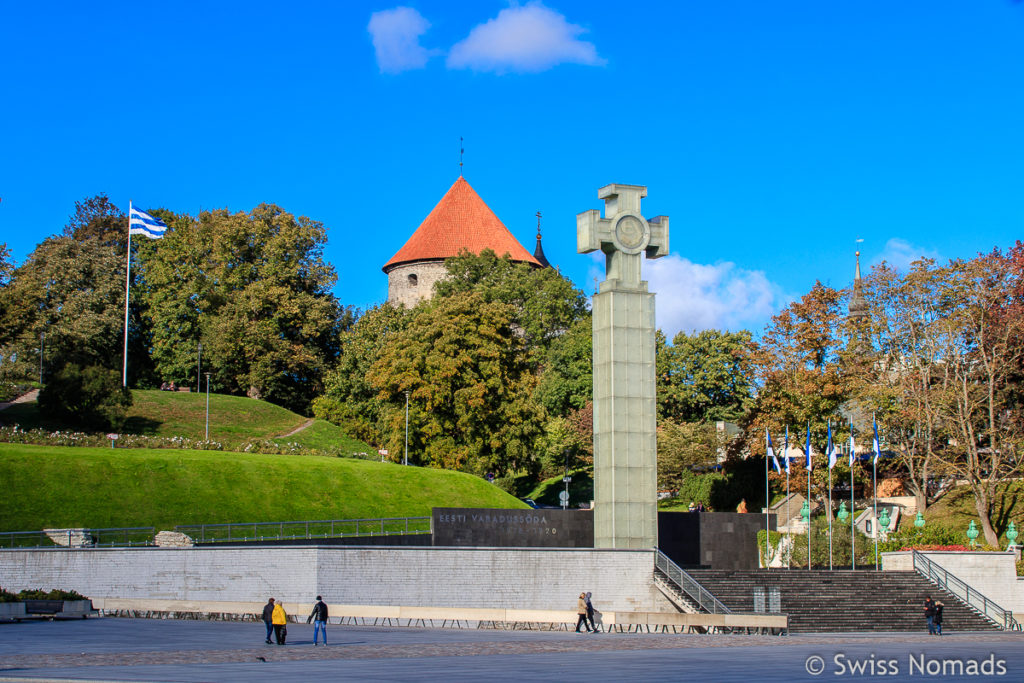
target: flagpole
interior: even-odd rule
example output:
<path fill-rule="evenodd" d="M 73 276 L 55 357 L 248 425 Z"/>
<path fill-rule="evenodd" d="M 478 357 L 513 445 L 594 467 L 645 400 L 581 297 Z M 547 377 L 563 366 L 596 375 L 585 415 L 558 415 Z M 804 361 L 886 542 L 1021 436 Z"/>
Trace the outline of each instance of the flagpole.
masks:
<path fill-rule="evenodd" d="M 126 260 L 126 289 L 125 312 L 124 335 L 123 377 L 123 386 L 127 387 L 127 365 L 128 343 L 129 310 L 130 271 L 131 233 L 131 212 L 132 204 L 130 199 L 129 204 L 129 227 L 128 244 Z"/>
<path fill-rule="evenodd" d="M 849 464 L 850 466 L 850 492 L 851 504 L 850 508 L 851 528 L 851 566 L 852 570 L 856 570 L 855 549 L 855 521 L 854 492 L 854 471 L 855 451 L 853 437 L 853 427 L 851 421 L 850 426 L 851 431 Z"/>
<path fill-rule="evenodd" d="M 792 533 L 790 525 L 792 518 L 791 514 L 790 481 L 790 462 L 788 454 L 788 447 L 789 433 L 787 424 L 786 431 L 786 436 L 784 444 L 784 450 L 786 474 L 786 523 L 788 531 L 787 534 L 792 540 Z M 787 569 L 791 568 L 791 562 L 787 558 Z M 790 557 L 792 552 L 792 546 L 790 546 Z"/>
<path fill-rule="evenodd" d="M 769 478 L 768 480 L 769 470 L 769 465 L 768 463 L 769 455 L 766 448 L 765 463 L 765 474 L 766 494 L 765 509 L 766 525 L 765 529 L 766 533 L 765 560 L 765 569 L 769 569 L 770 525 L 770 511 Z"/>
<path fill-rule="evenodd" d="M 807 476 L 807 495 L 808 515 L 807 522 L 808 526 L 807 533 L 808 561 L 808 571 L 811 571 L 811 546 L 812 524 L 811 493 L 812 455 L 810 440 L 810 428 L 808 422 L 806 442 L 805 445 L 805 456 L 806 460 L 805 465 Z"/>
<path fill-rule="evenodd" d="M 833 570 L 833 548 L 832 535 L 833 531 L 832 516 L 832 468 L 829 467 L 828 483 L 829 489 L 828 493 L 829 507 L 827 512 L 829 525 L 829 545 L 830 567 L 830 571 Z"/>
<path fill-rule="evenodd" d="M 875 551 L 875 556 L 876 572 L 878 569 L 878 527 L 877 502 L 877 461 L 879 444 L 877 444 L 877 424 L 873 414 L 873 427 L 874 429 L 873 442 L 875 452 L 873 455 L 873 510 L 874 517 L 873 526 L 873 531 Z"/>

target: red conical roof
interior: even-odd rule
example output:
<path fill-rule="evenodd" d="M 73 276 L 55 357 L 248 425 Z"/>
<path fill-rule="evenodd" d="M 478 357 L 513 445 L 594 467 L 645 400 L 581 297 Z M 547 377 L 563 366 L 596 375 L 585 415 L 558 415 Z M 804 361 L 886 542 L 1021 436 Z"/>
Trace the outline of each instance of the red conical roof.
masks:
<path fill-rule="evenodd" d="M 492 249 L 500 258 L 507 253 L 513 260 L 539 265 L 538 261 L 521 245 L 461 175 L 400 250 L 382 267 L 385 272 L 398 264 L 427 260 L 438 260 L 456 256 L 463 248 L 474 254 L 479 254 L 485 249 Z"/>

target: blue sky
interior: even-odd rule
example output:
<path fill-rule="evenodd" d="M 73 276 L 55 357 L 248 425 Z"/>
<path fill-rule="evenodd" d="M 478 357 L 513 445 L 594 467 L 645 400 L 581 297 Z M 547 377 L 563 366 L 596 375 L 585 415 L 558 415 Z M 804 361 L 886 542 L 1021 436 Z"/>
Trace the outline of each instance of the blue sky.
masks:
<path fill-rule="evenodd" d="M 336 293 L 343 303 L 366 308 L 386 299 L 386 276 L 380 271 L 458 176 L 459 136 L 465 137 L 465 176 L 522 243 L 532 250 L 537 210 L 543 211 L 545 253 L 588 294 L 603 267 L 590 256 L 575 254 L 575 214 L 600 206 L 596 189 L 611 182 L 648 185 L 645 215 L 670 215 L 672 255 L 644 266 L 658 299 L 658 324 L 668 332 L 716 327 L 759 329 L 773 312 L 820 279 L 837 287 L 849 284 L 857 236 L 867 264 L 885 258 L 901 264 L 922 253 L 944 259 L 1008 246 L 1024 232 L 1024 6 L 1011 0 L 775 0 L 682 0 L 664 3 L 578 2 L 435 2 L 6 3 L 0 21 L 0 235 L 19 263 L 44 237 L 60 231 L 76 200 L 105 191 L 115 203 L 190 213 L 215 206 L 244 211 L 264 201 L 324 222 L 330 231 L 326 256 L 338 269 Z"/>

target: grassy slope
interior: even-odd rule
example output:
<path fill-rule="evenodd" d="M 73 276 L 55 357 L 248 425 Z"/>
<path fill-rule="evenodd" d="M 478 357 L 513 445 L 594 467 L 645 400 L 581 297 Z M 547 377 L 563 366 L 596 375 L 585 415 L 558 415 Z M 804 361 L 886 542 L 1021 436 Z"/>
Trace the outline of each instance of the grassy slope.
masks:
<path fill-rule="evenodd" d="M 433 506 L 521 508 L 526 506 L 482 479 L 467 474 L 342 458 L 237 454 L 226 452 L 132 449 L 72 448 L 0 444 L 0 481 L 4 481 L 4 496 L 0 497 L 0 530 L 36 530 L 46 527 L 82 526 L 101 527 L 153 526 L 168 530 L 176 524 L 420 516 L 429 514 Z"/>
<path fill-rule="evenodd" d="M 966 530 L 971 520 L 977 521 L 978 517 L 972 492 L 968 486 L 960 486 L 945 495 L 924 513 L 928 524 L 940 524 L 954 529 Z M 1011 481 L 999 490 L 995 498 L 993 521 L 998 532 L 1002 535 L 1011 520 L 1020 528 L 1024 520 L 1024 481 Z"/>
<path fill-rule="evenodd" d="M 210 439 L 230 447 L 248 440 L 272 438 L 285 434 L 305 423 L 307 419 L 286 409 L 267 402 L 243 397 L 211 394 L 209 403 Z M 128 421 L 123 431 L 127 433 L 170 437 L 182 436 L 200 440 L 204 438 L 206 425 L 206 395 L 201 393 L 165 392 L 154 390 L 133 390 L 133 404 L 128 412 Z M 336 426 L 317 420 L 308 428 L 288 438 L 276 439 L 281 442 L 294 442 L 316 448 L 337 448 L 359 452 L 372 453 L 376 450 L 365 443 L 349 437 Z M 7 424 L 17 423 L 26 429 L 37 427 L 52 429 L 63 428 L 44 419 L 39 415 L 37 404 L 33 402 L 11 406 L 0 414 L 0 420 Z"/>

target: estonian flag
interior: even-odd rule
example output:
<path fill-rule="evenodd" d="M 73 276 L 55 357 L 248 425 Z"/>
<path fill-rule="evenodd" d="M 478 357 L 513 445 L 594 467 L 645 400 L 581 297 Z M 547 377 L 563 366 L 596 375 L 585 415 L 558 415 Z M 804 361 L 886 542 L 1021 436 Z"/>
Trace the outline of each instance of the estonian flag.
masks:
<path fill-rule="evenodd" d="M 789 442 L 789 432 L 787 424 L 786 429 L 784 445 L 784 457 L 785 469 L 788 475 L 790 471 Z"/>
<path fill-rule="evenodd" d="M 881 454 L 880 451 L 880 442 L 878 433 L 877 422 L 873 420 L 873 429 L 874 433 L 873 438 L 873 445 L 874 455 L 873 464 L 877 464 L 877 461 Z"/>
<path fill-rule="evenodd" d="M 811 436 L 809 422 L 807 424 L 807 435 L 805 445 L 805 468 L 808 472 L 812 470 L 812 457 Z"/>
<path fill-rule="evenodd" d="M 781 467 L 774 451 L 769 433 L 767 427 L 765 428 L 766 442 L 766 455 L 772 459 L 773 467 L 777 473 L 781 472 Z"/>
<path fill-rule="evenodd" d="M 158 239 L 162 238 L 167 229 L 167 225 L 161 220 L 141 210 L 131 207 L 129 216 L 130 222 L 130 235 L 139 234 L 144 235 L 152 239 Z"/>
<path fill-rule="evenodd" d="M 833 442 L 831 431 L 831 423 L 829 419 L 828 424 L 827 451 L 829 469 L 833 469 L 837 462 L 837 450 Z"/>
<path fill-rule="evenodd" d="M 854 464 L 855 456 L 855 452 L 854 431 L 851 423 L 850 427 L 849 450 L 849 466 L 852 468 Z"/>

